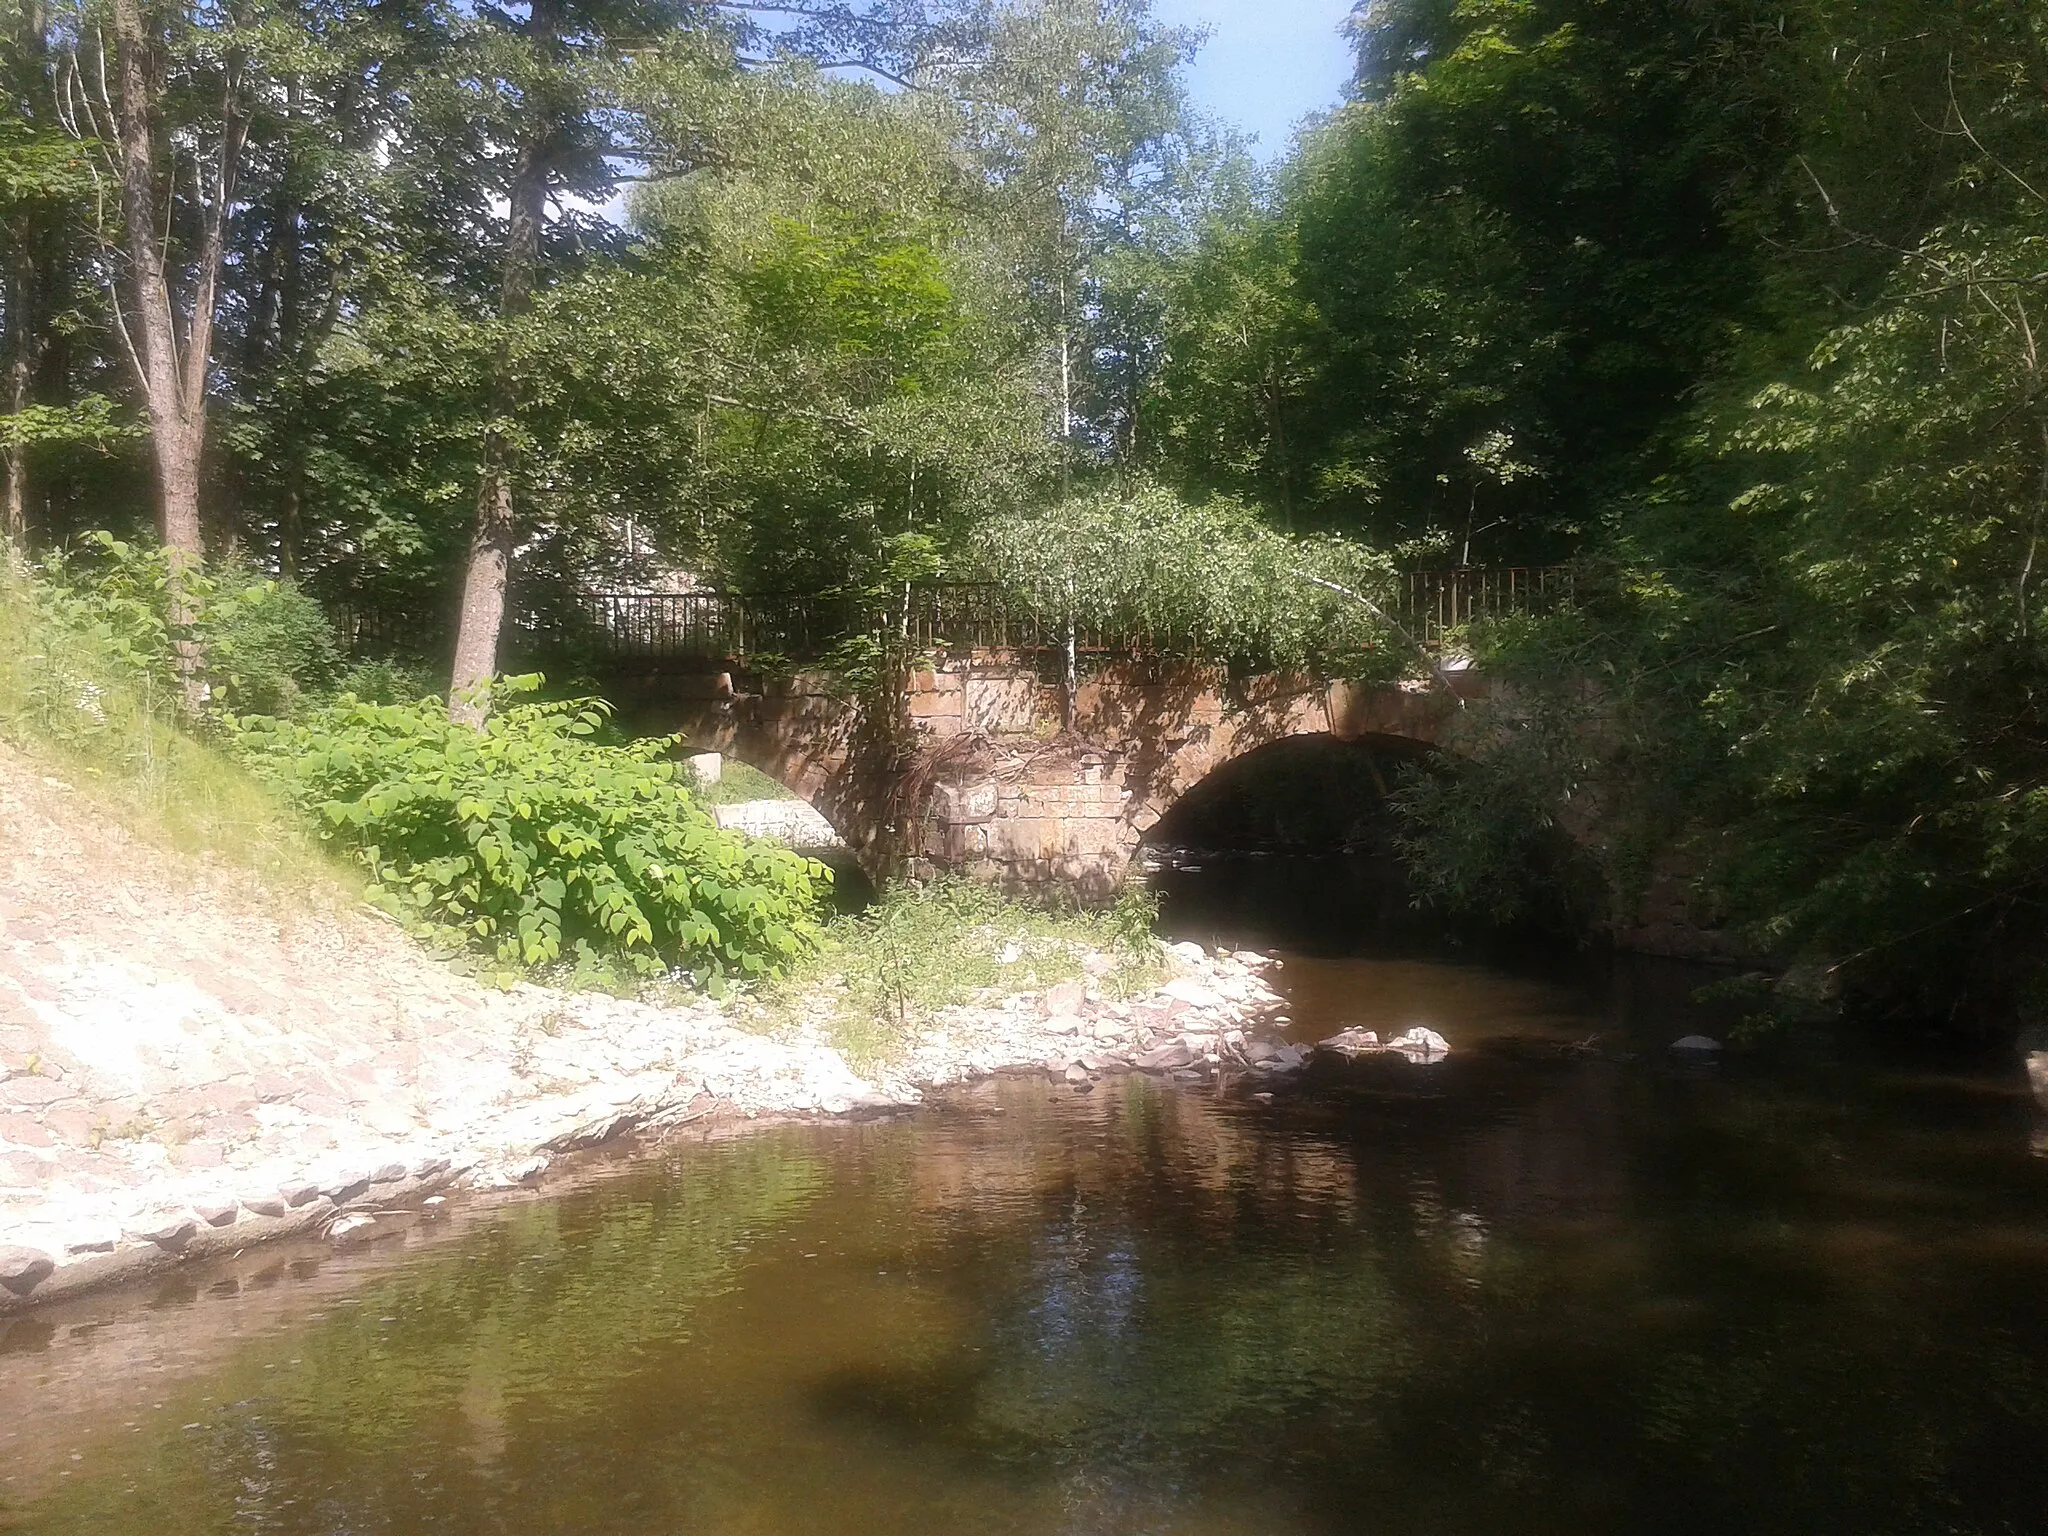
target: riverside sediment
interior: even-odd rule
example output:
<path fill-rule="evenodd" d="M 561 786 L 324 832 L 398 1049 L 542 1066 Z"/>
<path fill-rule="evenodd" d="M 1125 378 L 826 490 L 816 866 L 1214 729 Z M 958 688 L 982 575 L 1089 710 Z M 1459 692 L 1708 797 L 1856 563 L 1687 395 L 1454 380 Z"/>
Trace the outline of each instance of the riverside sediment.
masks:
<path fill-rule="evenodd" d="M 901 1062 L 864 1076 L 808 1028 L 781 1039 L 748 1032 L 714 1001 L 665 1007 L 530 986 L 477 999 L 490 1018 L 425 1036 L 402 1082 L 389 1085 L 303 1040 L 299 1060 L 202 1084 L 214 1112 L 188 1141 L 164 1133 L 192 1085 L 98 1099 L 93 1066 L 81 1061 L 77 1091 L 6 1117 L 9 1184 L 0 1191 L 0 1314 L 286 1235 L 347 1231 L 450 1192 L 537 1183 L 559 1157 L 634 1133 L 649 1134 L 707 1118 L 768 1121 L 857 1115 L 916 1105 L 929 1090 L 1008 1070 L 1044 1071 L 1078 1087 L 1123 1069 L 1201 1076 L 1226 1064 L 1277 1072 L 1301 1063 L 1293 1047 L 1258 1046 L 1249 1035 L 1279 1007 L 1260 975 L 1264 957 L 1212 956 L 1174 945 L 1174 979 L 1125 1001 L 1078 982 L 940 1012 Z M 145 1122 L 121 1138 L 58 1139 L 79 1122 L 102 1128 L 117 1114 Z M 353 1080 L 360 1090 L 344 1101 L 333 1090 Z M 6 1082 L 57 1082 L 38 1073 Z"/>
<path fill-rule="evenodd" d="M 749 1120 L 858 1114 L 915 1104 L 928 1089 L 1011 1068 L 1049 1069 L 1079 1086 L 1172 1043 L 1178 1070 L 1195 1071 L 1243 1054 L 1244 1034 L 1279 1009 L 1255 963 L 1174 946 L 1171 979 L 1144 995 L 1117 1001 L 1086 981 L 938 1013 L 897 1063 L 864 1077 L 811 1026 L 773 1036 L 748 1029 L 738 1007 L 699 997 L 670 1007 L 526 985 L 494 991 L 435 963 L 391 924 L 353 908 L 281 905 L 236 873 L 165 859 L 82 806 L 73 790 L 0 752 L 0 1313 L 279 1236 L 332 1229 L 339 1218 L 400 1210 L 460 1188 L 500 1188 L 535 1181 L 564 1153 L 712 1117 Z M 1083 956 L 1090 976 L 1109 971 L 1108 956 Z"/>

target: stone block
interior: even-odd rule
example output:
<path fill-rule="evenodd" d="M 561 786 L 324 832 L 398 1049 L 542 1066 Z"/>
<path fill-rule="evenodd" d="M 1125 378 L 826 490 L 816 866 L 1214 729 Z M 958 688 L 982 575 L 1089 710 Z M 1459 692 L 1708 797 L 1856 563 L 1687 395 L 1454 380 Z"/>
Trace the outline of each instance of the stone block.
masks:
<path fill-rule="evenodd" d="M 0 1084 L 0 1108 L 16 1108 L 29 1109 L 42 1108 L 71 1097 L 71 1090 L 54 1080 L 37 1076 L 13 1077 Z"/>
<path fill-rule="evenodd" d="M 36 1190 L 42 1188 L 49 1178 L 54 1167 L 29 1152 L 0 1153 L 0 1188 Z"/>
<path fill-rule="evenodd" d="M 168 1250 L 176 1250 L 189 1240 L 198 1229 L 198 1218 L 190 1212 L 166 1211 L 143 1217 L 128 1230 L 131 1236 Z"/>
<path fill-rule="evenodd" d="M 984 823 L 996 816 L 1000 799 L 999 787 L 995 779 L 984 779 L 964 785 L 938 784 L 932 788 L 932 811 L 937 820 L 947 824 Z"/>
<path fill-rule="evenodd" d="M 54 1138 L 47 1127 L 27 1113 L 0 1114 L 0 1142 L 22 1147 L 48 1147 L 54 1145 Z"/>
<path fill-rule="evenodd" d="M 139 1118 L 139 1112 L 121 1106 L 105 1105 L 98 1116 L 84 1107 L 65 1107 L 50 1111 L 42 1117 L 43 1123 L 58 1142 L 77 1146 L 90 1145 L 96 1125 L 122 1127 Z"/>
<path fill-rule="evenodd" d="M 1038 688 L 1036 678 L 1025 674 L 971 672 L 964 681 L 963 695 L 964 713 L 969 727 L 992 736 L 1028 733 L 1035 723 Z"/>
<path fill-rule="evenodd" d="M 989 828 L 989 854 L 1002 862 L 1028 861 L 1038 857 L 1043 819 L 1035 816 L 1014 816 L 992 824 Z"/>
<path fill-rule="evenodd" d="M 983 860 L 988 857 L 990 846 L 989 827 L 983 824 L 966 824 L 955 823 L 942 825 L 940 855 L 946 861 L 955 865 Z"/>
<path fill-rule="evenodd" d="M 1085 998 L 1085 986 L 1079 982 L 1063 982 L 1048 988 L 1043 997 L 1048 1015 L 1072 1015 L 1078 1012 Z"/>

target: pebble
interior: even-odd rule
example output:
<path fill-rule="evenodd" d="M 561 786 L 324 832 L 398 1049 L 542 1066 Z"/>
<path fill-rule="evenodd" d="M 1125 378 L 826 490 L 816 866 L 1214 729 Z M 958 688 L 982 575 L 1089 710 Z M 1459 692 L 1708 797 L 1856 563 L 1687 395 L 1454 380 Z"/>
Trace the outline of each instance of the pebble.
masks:
<path fill-rule="evenodd" d="M 41 1250 L 17 1245 L 0 1245 L 0 1286 L 18 1296 L 26 1296 L 56 1268 L 56 1259 Z"/>
<path fill-rule="evenodd" d="M 130 1228 L 130 1234 L 142 1241 L 154 1244 L 162 1248 L 174 1248 L 186 1242 L 197 1231 L 199 1224 L 197 1217 L 188 1213 L 159 1213 Z"/>

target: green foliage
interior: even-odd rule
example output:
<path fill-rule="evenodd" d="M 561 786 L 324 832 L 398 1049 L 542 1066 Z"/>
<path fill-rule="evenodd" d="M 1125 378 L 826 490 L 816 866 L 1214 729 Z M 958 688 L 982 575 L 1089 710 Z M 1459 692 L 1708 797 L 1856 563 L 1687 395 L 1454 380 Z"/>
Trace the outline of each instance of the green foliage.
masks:
<path fill-rule="evenodd" d="M 583 316 L 545 361 L 556 378 L 569 357 L 580 397 L 559 397 L 602 428 L 563 435 L 562 448 L 577 447 L 576 477 L 595 487 L 622 462 L 663 478 L 658 494 L 645 496 L 647 525 L 668 547 L 733 585 L 756 590 L 842 590 L 863 601 L 893 574 L 906 541 L 937 551 L 955 546 L 979 518 L 1015 505 L 1050 467 L 1042 407 L 1017 282 L 988 244 L 985 211 L 926 106 L 793 73 L 735 103 L 742 134 L 766 114 L 791 143 L 735 172 L 651 189 L 634 203 L 642 244 L 632 273 L 598 274 L 544 308 L 579 306 Z M 586 389 L 614 392 L 615 408 L 591 412 Z"/>
<path fill-rule="evenodd" d="M 768 800 L 787 800 L 800 797 L 769 775 L 729 756 L 722 761 L 720 777 L 716 782 L 707 784 L 699 782 L 693 784 L 693 795 L 703 805 L 723 805 Z"/>
<path fill-rule="evenodd" d="M 1101 955 L 1099 985 L 1115 996 L 1129 996 L 1161 979 L 1161 957 L 1153 926 L 1157 909 L 1149 893 L 1133 889 L 1107 910 L 1060 910 L 1010 897 L 989 886 L 954 879 L 892 887 L 868 910 L 833 920 L 818 953 L 761 995 L 760 1017 L 773 1026 L 821 1022 L 858 1071 L 898 1058 L 913 1046 L 917 1032 L 941 1009 L 1043 988 L 1089 975 L 1088 957 Z M 831 1011 L 820 1020 L 820 1002 Z"/>
<path fill-rule="evenodd" d="M 1681 12 L 1662 0 L 1539 0 L 1510 4 L 1385 0 L 1358 9 L 1363 71 L 1357 98 L 1306 137 L 1265 204 L 1215 222 L 1171 289 L 1165 326 L 1169 358 L 1150 404 L 1160 474 L 1187 487 L 1258 495 L 1303 526 L 1340 528 L 1387 544 L 1432 535 L 1486 563 L 1557 559 L 1590 530 L 1597 502 L 1633 476 L 1697 378 L 1760 305 L 1765 262 L 1735 229 L 1756 161 L 1776 151 L 1774 103 L 1742 70 L 1780 41 L 1749 0 L 1712 0 Z M 1506 441 L 1521 472 L 1506 478 L 1487 462 L 1487 443 Z"/>
<path fill-rule="evenodd" d="M 216 748 L 185 731 L 180 695 L 164 674 L 152 609 L 94 601 L 36 571 L 14 575 L 0 565 L 0 736 L 152 846 L 205 858 L 247 877 L 272 900 L 289 904 L 352 899 L 353 879 L 325 858 L 297 815 Z"/>
<path fill-rule="evenodd" d="M 101 395 L 90 395 L 67 405 L 24 404 L 19 410 L 0 416 L 0 449 L 37 447 L 58 444 L 87 444 L 103 447 L 140 437 L 139 429 L 116 418 L 112 401 Z"/>
<path fill-rule="evenodd" d="M 262 577 L 237 561 L 182 571 L 174 583 L 171 563 L 162 549 L 121 540 L 103 532 L 86 535 L 76 555 L 53 552 L 43 562 L 34 592 L 55 623 L 89 636 L 124 667 L 168 690 L 174 683 L 179 645 L 195 649 L 214 709 L 289 715 L 307 694 L 324 691 L 340 668 L 339 647 L 320 607 L 291 584 Z M 182 604 L 183 622 L 174 617 Z"/>
<path fill-rule="evenodd" d="M 1605 913 L 1602 872 L 1562 823 L 1592 772 L 1584 720 L 1553 708 L 1508 724 L 1493 719 L 1494 737 L 1447 763 L 1412 764 L 1405 769 L 1391 802 L 1399 827 L 1396 844 L 1409 869 L 1416 900 L 1449 915 L 1499 925 L 1529 922 L 1568 927 L 1595 924 Z M 1591 830 L 1580 816 L 1574 829 L 1582 836 Z"/>
<path fill-rule="evenodd" d="M 1696 874 L 1702 913 L 1724 913 L 1764 950 L 1838 965 L 1853 994 L 1895 1009 L 1993 1019 L 2048 1005 L 2048 808 L 2041 565 L 2048 520 L 2048 394 L 2036 347 L 2048 264 L 2048 40 L 2034 11 L 1981 0 L 1934 8 L 1904 0 L 1711 1 L 1679 10 L 1654 0 L 1383 1 L 1360 11 L 1357 99 L 1304 142 L 1269 199 L 1214 222 L 1168 292 L 1169 356 L 1148 403 L 1161 478 L 1192 490 L 1259 494 L 1272 512 L 1472 560 L 1581 556 L 1576 607 L 1463 637 L 1511 697 L 1472 713 L 1460 771 L 1411 783 L 1404 797 L 1410 853 L 1432 898 L 1499 917 L 1558 900 L 1560 828 L 1594 849 L 1619 907 L 1652 867 Z"/>
<path fill-rule="evenodd" d="M 1044 509 L 995 520 L 980 533 L 982 571 L 1015 590 L 1030 611 L 1055 620 L 1069 617 L 1081 627 L 1149 637 L 1156 643 L 1267 666 L 1312 665 L 1348 676 L 1401 676 L 1417 659 L 1367 604 L 1389 602 L 1393 571 L 1384 555 L 1334 536 L 1292 537 L 1275 531 L 1248 506 L 1224 499 L 1195 504 L 1143 481 L 1127 489 L 1090 492 Z M 1319 584 L 1333 581 L 1355 597 Z"/>
<path fill-rule="evenodd" d="M 616 958 L 640 976 L 685 967 L 710 984 L 771 973 L 801 958 L 814 944 L 824 868 L 774 845 L 722 831 L 693 797 L 682 765 L 662 759 L 673 743 L 664 737 L 611 745 L 602 738 L 609 710 L 599 700 L 512 703 L 539 679 L 504 679 L 493 692 L 502 702 L 481 731 L 451 722 L 440 699 L 380 705 L 345 697 L 294 722 L 247 716 L 234 722 L 238 752 L 319 821 L 324 838 L 351 853 L 370 878 L 372 899 L 442 940 L 479 949 L 505 966 L 532 968 Z"/>
<path fill-rule="evenodd" d="M 334 689 L 335 696 L 350 696 L 364 703 L 377 704 L 409 703 L 424 698 L 434 691 L 434 680 L 427 667 L 387 658 L 374 658 L 349 664 L 337 678 Z"/>

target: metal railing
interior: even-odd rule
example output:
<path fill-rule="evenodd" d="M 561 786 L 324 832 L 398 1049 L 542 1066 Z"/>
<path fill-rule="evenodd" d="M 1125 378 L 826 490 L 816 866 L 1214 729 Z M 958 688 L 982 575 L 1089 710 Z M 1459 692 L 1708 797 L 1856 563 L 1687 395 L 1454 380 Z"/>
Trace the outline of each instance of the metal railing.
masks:
<path fill-rule="evenodd" d="M 603 591 L 582 598 L 583 641 L 601 654 L 623 662 L 744 661 L 771 656 L 794 662 L 815 661 L 851 635 L 890 635 L 914 650 L 1044 652 L 1065 647 L 1062 623 L 1019 606 L 1005 588 L 991 583 L 921 583 L 908 585 L 891 601 L 866 604 L 839 594 Z M 1450 633 L 1474 622 L 1549 607 L 1572 591 L 1569 568 L 1553 567 L 1474 567 L 1404 573 L 1397 588 L 1395 617 L 1425 646 L 1440 647 Z M 1172 656 L 1199 652 L 1189 638 L 1126 625 L 1081 627 L 1076 636 L 1077 650 L 1094 655 Z"/>
<path fill-rule="evenodd" d="M 1566 566 L 1531 566 L 1527 567 L 1470 567 L 1404 572 L 1398 616 L 1417 641 L 1430 648 L 1440 647 L 1448 634 L 1475 622 L 1513 614 L 1544 611 L 1572 594 L 1573 570 Z"/>

